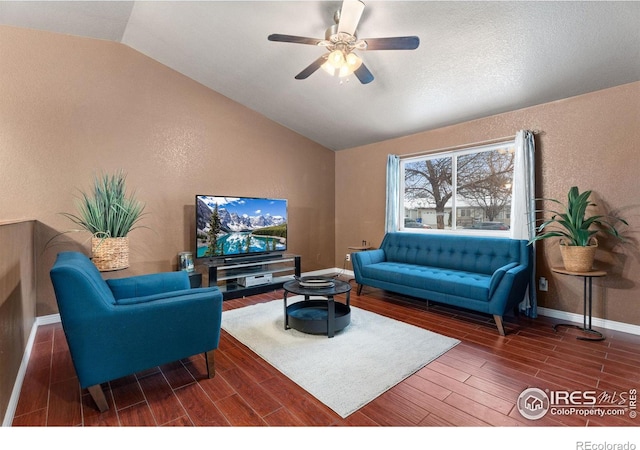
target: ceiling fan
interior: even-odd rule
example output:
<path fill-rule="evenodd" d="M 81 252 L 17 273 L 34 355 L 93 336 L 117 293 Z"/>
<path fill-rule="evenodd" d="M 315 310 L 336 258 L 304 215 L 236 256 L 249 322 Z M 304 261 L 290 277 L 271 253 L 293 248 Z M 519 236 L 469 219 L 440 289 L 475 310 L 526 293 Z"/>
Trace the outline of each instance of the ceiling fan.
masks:
<path fill-rule="evenodd" d="M 280 34 L 272 34 L 267 37 L 269 41 L 285 42 L 312 45 L 326 48 L 327 52 L 316 60 L 294 77 L 299 80 L 307 78 L 321 67 L 331 75 L 344 77 L 353 73 L 363 85 L 369 83 L 375 79 L 373 75 L 354 51 L 389 50 L 409 50 L 416 49 L 419 45 L 419 38 L 415 36 L 357 39 L 356 30 L 365 7 L 364 3 L 359 0 L 344 0 L 341 9 L 334 14 L 335 24 L 329 27 L 325 33 L 325 39 L 320 39 Z"/>

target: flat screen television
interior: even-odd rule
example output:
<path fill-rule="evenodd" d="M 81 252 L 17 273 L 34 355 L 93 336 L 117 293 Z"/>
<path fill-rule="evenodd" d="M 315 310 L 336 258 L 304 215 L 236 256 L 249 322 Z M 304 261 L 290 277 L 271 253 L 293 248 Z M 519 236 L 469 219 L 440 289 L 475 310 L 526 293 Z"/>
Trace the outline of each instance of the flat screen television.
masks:
<path fill-rule="evenodd" d="M 196 259 L 223 259 L 235 257 L 265 255 L 283 253 L 287 250 L 287 199 L 281 199 L 246 197 L 225 197 L 205 195 L 196 195 L 196 215 L 195 219 L 196 227 Z"/>

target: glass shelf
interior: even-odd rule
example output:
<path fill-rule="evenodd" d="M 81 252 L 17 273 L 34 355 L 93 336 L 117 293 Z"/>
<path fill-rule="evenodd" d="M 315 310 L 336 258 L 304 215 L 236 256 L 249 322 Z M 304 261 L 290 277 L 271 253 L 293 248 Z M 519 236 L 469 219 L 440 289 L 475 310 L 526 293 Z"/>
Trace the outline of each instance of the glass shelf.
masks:
<path fill-rule="evenodd" d="M 300 256 L 294 255 L 279 255 L 269 258 L 261 258 L 254 261 L 244 259 L 240 261 L 232 261 L 208 262 L 204 263 L 208 268 L 208 286 L 217 286 L 221 291 L 225 300 L 251 295 L 281 288 L 284 282 L 294 279 L 294 276 L 300 276 Z"/>

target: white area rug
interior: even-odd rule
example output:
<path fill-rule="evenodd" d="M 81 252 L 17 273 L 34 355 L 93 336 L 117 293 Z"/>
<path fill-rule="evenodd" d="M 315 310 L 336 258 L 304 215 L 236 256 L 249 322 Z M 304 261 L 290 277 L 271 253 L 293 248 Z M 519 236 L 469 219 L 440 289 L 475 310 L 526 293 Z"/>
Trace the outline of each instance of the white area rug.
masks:
<path fill-rule="evenodd" d="M 408 324 L 357 308 L 351 307 L 351 324 L 331 338 L 324 336 L 307 334 L 291 329 L 284 331 L 284 308 L 282 299 L 223 312 L 222 328 L 342 417 L 345 418 L 459 343 L 459 341 Z M 288 304 L 293 303 L 303 297 L 289 297 Z"/>

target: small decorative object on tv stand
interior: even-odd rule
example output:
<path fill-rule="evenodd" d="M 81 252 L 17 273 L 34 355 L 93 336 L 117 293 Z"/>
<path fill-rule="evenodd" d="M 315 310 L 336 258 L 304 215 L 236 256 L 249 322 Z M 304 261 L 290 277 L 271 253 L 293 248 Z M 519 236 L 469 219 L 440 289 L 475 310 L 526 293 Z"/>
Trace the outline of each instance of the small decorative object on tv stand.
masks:
<path fill-rule="evenodd" d="M 262 293 L 281 288 L 285 282 L 301 276 L 300 255 L 276 254 L 268 257 L 264 255 L 250 260 L 245 258 L 226 260 L 209 260 L 202 263 L 208 268 L 208 279 L 209 286 L 218 286 L 222 293 L 224 300 Z"/>
<path fill-rule="evenodd" d="M 194 271 L 194 263 L 193 256 L 192 252 L 180 252 L 178 255 L 178 270 L 186 271 L 190 273 Z"/>

